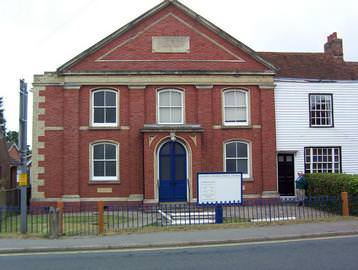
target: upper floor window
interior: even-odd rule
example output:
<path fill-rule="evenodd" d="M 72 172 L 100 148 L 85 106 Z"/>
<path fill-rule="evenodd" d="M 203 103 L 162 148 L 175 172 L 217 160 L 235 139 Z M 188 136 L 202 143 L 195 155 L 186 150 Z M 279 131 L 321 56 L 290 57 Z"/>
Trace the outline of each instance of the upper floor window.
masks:
<path fill-rule="evenodd" d="M 102 142 L 98 143 L 92 145 L 92 180 L 99 181 L 113 181 L 118 180 L 118 145 L 113 143 Z"/>
<path fill-rule="evenodd" d="M 341 147 L 305 147 L 305 173 L 341 173 Z"/>
<path fill-rule="evenodd" d="M 223 92 L 224 100 L 224 125 L 248 125 L 248 95 L 247 91 L 241 90 L 227 90 Z"/>
<path fill-rule="evenodd" d="M 225 170 L 227 172 L 240 172 L 242 173 L 244 177 L 249 177 L 250 173 L 249 143 L 241 141 L 230 141 L 232 142 L 225 143 L 224 148 Z"/>
<path fill-rule="evenodd" d="M 117 108 L 118 106 L 117 91 L 112 90 L 108 89 L 101 89 L 92 92 L 92 125 L 95 126 L 113 127 L 118 125 Z"/>
<path fill-rule="evenodd" d="M 333 96 L 330 94 L 310 94 L 309 96 L 310 108 L 310 126 L 313 127 L 333 127 Z"/>
<path fill-rule="evenodd" d="M 183 121 L 184 116 L 183 107 L 184 109 L 183 100 L 183 92 L 175 89 L 168 89 L 164 90 L 158 91 L 158 103 L 157 120 L 159 124 L 184 124 L 184 119 Z"/>

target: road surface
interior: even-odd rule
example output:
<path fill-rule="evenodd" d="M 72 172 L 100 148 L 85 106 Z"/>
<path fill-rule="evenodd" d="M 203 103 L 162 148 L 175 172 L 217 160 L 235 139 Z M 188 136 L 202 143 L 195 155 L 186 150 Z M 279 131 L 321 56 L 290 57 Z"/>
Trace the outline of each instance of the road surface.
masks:
<path fill-rule="evenodd" d="M 103 269 L 107 270 L 114 269 L 142 269 L 153 270 L 168 269 L 172 270 L 181 269 L 210 270 L 249 269 L 280 269 L 284 270 L 289 269 L 297 270 L 308 269 L 323 270 L 337 269 L 341 270 L 358 269 L 358 236 L 347 236 L 343 237 L 264 242 L 244 244 L 236 244 L 190 247 L 141 249 L 131 250 L 108 250 L 85 252 L 76 251 L 70 252 L 44 253 L 0 255 L 0 270 L 35 270 L 49 269 L 82 270 Z"/>

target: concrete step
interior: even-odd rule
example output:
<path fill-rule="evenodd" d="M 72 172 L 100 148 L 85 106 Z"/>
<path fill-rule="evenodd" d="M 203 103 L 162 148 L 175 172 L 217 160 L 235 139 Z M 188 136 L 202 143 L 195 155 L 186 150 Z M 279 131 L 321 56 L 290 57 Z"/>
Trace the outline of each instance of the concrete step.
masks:
<path fill-rule="evenodd" d="M 191 211 L 171 212 L 167 212 L 162 210 L 158 210 L 163 220 L 164 219 L 166 224 L 176 225 L 195 224 L 210 224 L 215 223 L 215 211 L 197 211 L 193 212 Z"/>

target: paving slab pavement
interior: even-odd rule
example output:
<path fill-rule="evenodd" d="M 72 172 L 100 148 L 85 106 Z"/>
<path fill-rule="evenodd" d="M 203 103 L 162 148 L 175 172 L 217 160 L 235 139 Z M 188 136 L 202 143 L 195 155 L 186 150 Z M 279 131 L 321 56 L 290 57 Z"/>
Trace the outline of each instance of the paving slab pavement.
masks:
<path fill-rule="evenodd" d="M 122 235 L 100 236 L 72 237 L 64 237 L 57 239 L 34 239 L 0 238 L 0 254 L 9 253 L 63 251 L 115 249 L 178 246 L 233 243 L 293 239 L 325 236 L 348 235 L 358 235 L 358 219 L 348 220 L 314 223 L 288 224 L 274 224 L 236 228 L 208 229 L 188 231 L 172 231 L 141 233 L 137 233 Z"/>

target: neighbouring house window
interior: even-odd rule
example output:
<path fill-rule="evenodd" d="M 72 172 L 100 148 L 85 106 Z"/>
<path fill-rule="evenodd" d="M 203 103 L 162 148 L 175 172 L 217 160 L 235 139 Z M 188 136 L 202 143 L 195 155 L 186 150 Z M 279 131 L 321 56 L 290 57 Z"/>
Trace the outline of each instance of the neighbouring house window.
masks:
<path fill-rule="evenodd" d="M 227 90 L 223 92 L 224 100 L 224 125 L 248 125 L 248 92 L 243 90 Z"/>
<path fill-rule="evenodd" d="M 249 167 L 250 169 L 249 148 L 249 143 L 240 141 L 230 141 L 232 142 L 225 143 L 224 147 L 225 169 L 226 172 L 242 172 L 244 177 L 249 177 L 250 172 Z"/>
<path fill-rule="evenodd" d="M 305 173 L 341 173 L 341 147 L 306 147 L 305 150 Z"/>
<path fill-rule="evenodd" d="M 119 179 L 118 174 L 118 145 L 113 143 L 109 143 L 97 143 L 92 145 L 92 180 L 101 181 L 101 180 L 106 181 L 114 181 Z"/>
<path fill-rule="evenodd" d="M 110 127 L 118 125 L 117 112 L 118 103 L 117 98 L 117 91 L 112 90 L 108 89 L 101 89 L 92 92 L 92 125 L 97 126 Z"/>
<path fill-rule="evenodd" d="M 172 89 L 168 89 L 166 90 L 162 90 L 158 91 L 158 113 L 157 120 L 159 124 L 184 124 L 184 119 L 183 121 L 184 116 L 183 107 L 184 109 L 183 100 L 183 92 L 178 90 Z"/>
<path fill-rule="evenodd" d="M 310 126 L 313 127 L 333 127 L 333 96 L 330 94 L 310 94 L 309 96 L 310 108 Z"/>

